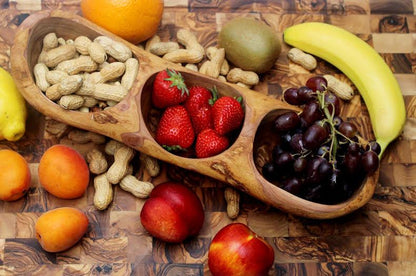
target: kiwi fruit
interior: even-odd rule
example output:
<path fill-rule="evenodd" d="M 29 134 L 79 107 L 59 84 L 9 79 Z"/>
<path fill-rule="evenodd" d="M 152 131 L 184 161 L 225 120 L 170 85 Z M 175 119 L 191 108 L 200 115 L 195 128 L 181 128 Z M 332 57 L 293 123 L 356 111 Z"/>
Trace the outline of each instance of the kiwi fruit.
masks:
<path fill-rule="evenodd" d="M 236 18 L 226 23 L 222 28 L 218 37 L 218 41 L 219 47 L 224 48 L 227 60 L 236 66 L 244 70 L 253 71 L 257 73 L 263 73 L 271 69 L 281 52 L 281 44 L 278 36 L 271 27 L 260 21 L 253 18 Z"/>

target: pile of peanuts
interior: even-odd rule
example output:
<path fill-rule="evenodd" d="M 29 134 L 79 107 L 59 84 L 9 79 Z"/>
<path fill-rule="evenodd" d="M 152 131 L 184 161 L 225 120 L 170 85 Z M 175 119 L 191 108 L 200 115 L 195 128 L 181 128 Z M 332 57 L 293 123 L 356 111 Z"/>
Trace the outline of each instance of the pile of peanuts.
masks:
<path fill-rule="evenodd" d="M 174 63 L 178 63 L 189 69 L 226 82 L 234 83 L 242 87 L 251 88 L 259 83 L 259 77 L 257 73 L 250 71 L 246 71 L 236 67 L 232 68 L 225 57 L 225 49 L 211 46 L 206 49 L 197 41 L 197 37 L 193 33 L 186 29 L 178 29 L 176 36 L 177 41 L 161 41 L 160 37 L 156 35 L 149 39 L 145 44 L 144 49 L 155 55 Z"/>
<path fill-rule="evenodd" d="M 79 36 L 74 39 L 67 40 L 60 38 L 54 33 L 49 33 L 43 39 L 42 50 L 33 71 L 36 84 L 45 94 L 48 98 L 66 109 L 88 112 L 96 107 L 102 109 L 109 106 L 113 106 L 119 102 L 125 97 L 132 86 L 139 70 L 139 61 L 133 57 L 130 49 L 122 43 L 105 36 L 98 36 L 93 41 L 85 36 Z"/>
<path fill-rule="evenodd" d="M 93 203 L 97 210 L 105 210 L 112 203 L 114 191 L 113 186 L 118 185 L 122 189 L 130 193 L 135 197 L 143 199 L 148 197 L 155 186 L 150 182 L 139 180 L 133 173 L 133 165 L 130 163 L 137 152 L 133 149 L 115 140 L 111 140 L 106 143 L 104 153 L 96 148 L 91 149 L 86 155 L 86 159 L 89 165 L 90 172 L 94 175 L 94 186 L 95 190 Z M 155 177 L 160 173 L 160 168 L 157 160 L 145 154 L 140 153 L 140 159 L 150 176 Z M 113 161 L 111 165 L 108 164 L 106 155 L 113 156 Z"/>

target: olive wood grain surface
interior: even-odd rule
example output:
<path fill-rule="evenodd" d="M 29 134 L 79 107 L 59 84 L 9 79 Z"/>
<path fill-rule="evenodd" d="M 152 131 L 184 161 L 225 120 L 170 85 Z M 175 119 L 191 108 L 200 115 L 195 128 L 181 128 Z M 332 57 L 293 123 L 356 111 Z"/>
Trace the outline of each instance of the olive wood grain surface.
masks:
<path fill-rule="evenodd" d="M 242 192 L 240 216 L 233 221 L 226 216 L 226 204 L 223 193 L 227 184 L 186 169 L 162 162 L 163 174 L 153 180 L 139 165 L 138 175 L 143 179 L 152 181 L 156 185 L 168 179 L 181 181 L 194 189 L 204 205 L 206 218 L 202 231 L 197 237 L 180 244 L 166 244 L 148 235 L 141 225 L 138 215 L 144 202 L 116 187 L 113 204 L 104 212 L 97 211 L 92 204 L 94 189 L 90 184 L 86 195 L 76 200 L 60 200 L 45 192 L 40 186 L 36 173 L 39 160 L 44 151 L 53 144 L 62 143 L 76 147 L 83 155 L 92 147 L 91 143 L 77 144 L 68 139 L 67 134 L 72 128 L 51 133 L 44 130 L 51 121 L 33 108 L 29 107 L 28 129 L 23 139 L 15 143 L 0 141 L 0 148 L 11 148 L 23 154 L 28 161 L 32 172 L 31 189 L 25 197 L 15 202 L 0 202 L 0 275 L 211 275 L 207 266 L 207 255 L 210 241 L 219 229 L 234 221 L 244 222 L 271 243 L 275 251 L 275 263 L 269 275 L 413 275 L 416 270 L 416 225 L 415 154 L 416 123 L 415 119 L 416 69 L 415 41 L 416 23 L 415 0 L 388 0 L 249 1 L 235 0 L 217 1 L 165 0 L 165 13 L 158 33 L 163 40 L 174 40 L 176 32 L 181 27 L 191 29 L 205 47 L 216 45 L 217 34 L 224 22 L 238 16 L 252 16 L 264 21 L 281 34 L 286 26 L 305 21 L 323 21 L 343 27 L 360 36 L 377 50 L 389 65 L 399 82 L 405 99 L 408 119 L 402 136 L 389 147 L 381 163 L 379 180 L 373 197 L 364 207 L 349 215 L 329 220 L 315 220 L 298 217 L 276 209 Z M 86 211 L 90 220 L 90 228 L 82 241 L 68 251 L 52 254 L 42 251 L 35 238 L 34 227 L 37 217 L 47 210 L 63 206 L 74 206 Z M 80 14 L 79 1 L 41 0 L 16 1 L 0 1 L 0 66 L 10 70 L 10 52 L 18 26 L 30 15 L 41 10 L 60 10 Z M 253 89 L 259 93 L 278 100 L 286 87 L 302 85 L 312 74 L 330 73 L 342 75 L 337 69 L 321 60 L 316 70 L 311 73 L 288 61 L 286 54 L 289 47 L 285 46 L 273 70 L 261 76 L 261 83 Z M 363 103 L 357 95 L 350 106 L 344 108 L 343 115 L 356 122 L 362 133 L 371 133 L 370 123 Z"/>

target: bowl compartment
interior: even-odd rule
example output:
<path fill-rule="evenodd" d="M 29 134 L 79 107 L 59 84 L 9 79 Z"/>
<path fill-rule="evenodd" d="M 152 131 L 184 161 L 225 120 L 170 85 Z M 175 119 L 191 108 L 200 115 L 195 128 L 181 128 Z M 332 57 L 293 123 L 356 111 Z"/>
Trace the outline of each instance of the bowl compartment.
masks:
<path fill-rule="evenodd" d="M 288 175 L 290 168 L 278 173 L 277 179 L 267 179 L 263 175 L 262 169 L 265 164 L 274 162 L 273 157 L 273 152 L 275 147 L 283 143 L 279 133 L 274 128 L 274 122 L 277 116 L 284 113 L 284 110 L 274 110 L 266 115 L 260 124 L 256 132 L 253 148 L 253 158 L 257 171 L 270 183 L 283 189 L 287 183 L 292 177 L 298 180 L 305 181 L 307 173 L 305 171 L 301 173 L 292 172 Z M 318 183 L 303 183 L 301 191 L 297 196 L 306 200 L 322 204 L 327 204 L 332 205 L 341 203 L 349 200 L 357 195 L 368 179 L 363 175 L 355 175 L 351 177 L 345 174 L 338 174 L 342 177 L 337 178 L 337 184 L 333 185 L 329 183 L 329 179 L 321 181 Z M 297 153 L 292 155 L 295 159 L 301 154 Z M 284 151 L 293 153 L 284 146 L 283 147 Z M 308 166 L 311 165 L 309 160 Z M 316 170 L 314 173 L 318 173 Z"/>
<path fill-rule="evenodd" d="M 55 17 L 48 17 L 38 21 L 38 22 L 31 30 L 26 53 L 26 57 L 33 82 L 35 80 L 33 67 L 38 63 L 38 58 L 42 50 L 43 38 L 50 33 L 55 33 L 58 38 L 62 38 L 65 40 L 74 40 L 80 36 L 85 36 L 93 41 L 96 37 L 104 35 L 103 34 L 87 26 L 76 21 L 65 18 Z M 132 50 L 132 57 L 138 59 L 138 58 Z M 101 109 L 97 106 L 96 108 L 91 108 L 95 111 Z M 57 104 L 56 102 L 50 100 L 52 103 Z M 130 90 L 135 89 L 134 85 Z M 108 60 L 110 60 L 111 56 L 108 56 Z M 70 110 L 76 112 L 79 110 Z M 99 72 L 98 68 L 95 72 Z M 42 93 L 45 98 L 46 97 L 44 93 Z M 139 70 L 140 72 L 140 65 Z"/>
<path fill-rule="evenodd" d="M 143 87 L 140 98 L 140 109 L 146 125 L 146 127 L 154 139 L 156 135 L 157 126 L 163 113 L 162 109 L 155 108 L 152 103 L 152 96 L 153 84 L 157 74 L 155 72 L 146 82 Z M 218 97 L 224 96 L 239 97 L 243 97 L 238 91 L 229 85 L 219 81 L 186 71 L 181 71 L 177 70 L 184 78 L 188 88 L 195 86 L 201 86 L 210 89 L 214 87 L 217 89 Z M 241 131 L 241 127 L 234 131 L 228 136 L 230 140 L 230 147 L 238 137 Z M 194 158 L 195 157 L 192 150 L 185 152 L 176 152 L 174 153 L 182 156 Z M 244 99 L 242 104 L 244 109 Z M 244 119 L 242 124 L 244 124 Z"/>

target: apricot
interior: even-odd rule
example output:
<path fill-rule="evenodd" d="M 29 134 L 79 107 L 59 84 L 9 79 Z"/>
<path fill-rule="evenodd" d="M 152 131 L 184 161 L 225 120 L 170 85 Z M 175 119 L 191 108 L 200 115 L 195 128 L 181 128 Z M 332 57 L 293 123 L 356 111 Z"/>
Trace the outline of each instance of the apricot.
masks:
<path fill-rule="evenodd" d="M 38 170 L 39 180 L 43 188 L 51 194 L 59 198 L 66 199 L 73 199 L 81 197 L 85 192 L 89 183 L 89 176 L 90 178 L 89 169 L 87 163 L 81 154 L 71 147 L 64 145 L 54 145 L 45 151 L 40 161 Z"/>
<path fill-rule="evenodd" d="M 23 197 L 28 190 L 30 186 L 31 176 L 27 161 L 25 160 L 23 156 L 16 152 L 8 149 L 4 149 L 0 151 L 0 200 L 9 201 L 14 201 Z"/>
<path fill-rule="evenodd" d="M 89 221 L 87 217 L 83 212 L 76 208 L 70 207 L 61 207 L 46 212 L 39 217 L 35 225 L 36 237 L 42 248 L 48 252 L 59 252 L 67 250 L 73 246 L 84 236 L 88 229 Z"/>

